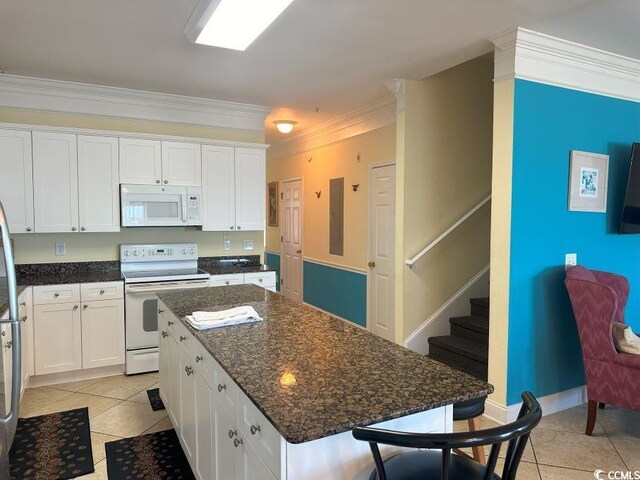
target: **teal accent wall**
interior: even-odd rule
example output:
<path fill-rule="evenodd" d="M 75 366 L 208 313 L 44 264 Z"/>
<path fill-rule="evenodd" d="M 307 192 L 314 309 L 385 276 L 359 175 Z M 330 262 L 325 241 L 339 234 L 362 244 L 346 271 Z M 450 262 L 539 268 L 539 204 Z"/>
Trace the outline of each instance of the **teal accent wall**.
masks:
<path fill-rule="evenodd" d="M 367 279 L 366 275 L 307 261 L 303 262 L 303 296 L 305 302 L 351 321 L 366 328 L 366 287 Z"/>
<path fill-rule="evenodd" d="M 268 252 L 265 252 L 265 264 L 275 269 L 276 271 L 276 287 L 277 291 L 280 291 L 280 255 Z"/>
<path fill-rule="evenodd" d="M 632 142 L 640 140 L 640 103 L 633 102 L 521 80 L 515 80 L 513 166 L 507 388 L 507 404 L 518 403 L 522 390 L 530 390 L 540 397 L 584 385 L 582 358 L 575 322 L 564 284 L 564 254 L 574 252 L 578 253 L 578 263 L 587 267 L 625 275 L 631 281 L 631 294 L 627 308 L 627 320 L 636 330 L 640 330 L 640 235 L 619 235 L 618 230 L 629 165 Z M 570 150 L 579 150 L 610 155 L 608 187 L 608 205 L 606 213 L 569 212 L 567 208 Z"/>

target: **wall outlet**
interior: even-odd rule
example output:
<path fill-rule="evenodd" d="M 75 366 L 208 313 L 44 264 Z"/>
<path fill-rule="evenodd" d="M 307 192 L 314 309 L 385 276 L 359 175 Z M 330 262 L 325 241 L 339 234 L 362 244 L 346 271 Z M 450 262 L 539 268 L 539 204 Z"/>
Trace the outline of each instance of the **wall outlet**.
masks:
<path fill-rule="evenodd" d="M 254 244 L 253 240 L 243 240 L 243 250 L 248 251 L 253 250 L 254 248 Z"/>
<path fill-rule="evenodd" d="M 223 242 L 223 248 L 226 252 L 227 251 L 231 249 L 231 244 L 230 240 L 226 240 L 226 238 Z"/>
<path fill-rule="evenodd" d="M 565 255 L 565 270 L 568 270 L 569 268 L 577 265 L 577 253 L 569 253 Z"/>
<path fill-rule="evenodd" d="M 66 244 L 63 242 L 55 242 L 55 255 L 58 256 L 65 256 L 66 254 Z"/>

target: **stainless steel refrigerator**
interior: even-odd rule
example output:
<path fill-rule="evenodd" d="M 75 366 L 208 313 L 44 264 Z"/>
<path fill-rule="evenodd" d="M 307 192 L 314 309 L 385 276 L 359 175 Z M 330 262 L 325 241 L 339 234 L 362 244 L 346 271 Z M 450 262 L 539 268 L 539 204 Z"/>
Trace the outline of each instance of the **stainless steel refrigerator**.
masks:
<path fill-rule="evenodd" d="M 0 304 L 8 300 L 8 317 L 4 316 L 0 319 L 0 323 L 9 325 L 12 333 L 12 349 L 10 365 L 6 365 L 2 355 L 0 353 L 0 479 L 9 479 L 9 452 L 15 435 L 17 424 L 21 385 L 21 354 L 20 323 L 18 315 L 18 309 L 17 288 L 12 247 L 10 240 L 8 225 L 4 210 L 0 201 Z M 6 398 L 10 396 L 10 407 L 7 412 L 6 403 Z"/>

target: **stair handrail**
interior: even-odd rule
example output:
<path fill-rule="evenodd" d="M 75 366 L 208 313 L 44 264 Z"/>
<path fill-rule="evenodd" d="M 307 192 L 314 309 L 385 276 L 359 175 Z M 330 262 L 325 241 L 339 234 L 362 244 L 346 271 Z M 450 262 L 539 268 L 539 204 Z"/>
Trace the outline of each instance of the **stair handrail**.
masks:
<path fill-rule="evenodd" d="M 481 201 L 451 226 L 414 256 L 406 260 L 403 262 L 411 268 L 412 268 L 414 264 L 437 245 L 445 238 L 472 216 L 487 203 L 491 201 L 492 194 L 490 194 Z"/>

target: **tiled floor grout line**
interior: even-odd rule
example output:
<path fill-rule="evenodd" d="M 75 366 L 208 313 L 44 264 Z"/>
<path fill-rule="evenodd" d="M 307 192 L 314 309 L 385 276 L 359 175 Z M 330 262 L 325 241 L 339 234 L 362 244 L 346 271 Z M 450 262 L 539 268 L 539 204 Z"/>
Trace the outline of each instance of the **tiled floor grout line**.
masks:
<path fill-rule="evenodd" d="M 612 445 L 614 449 L 620 458 L 622 462 L 629 471 L 631 470 L 627 463 L 620 453 L 615 444 L 611 439 L 609 435 L 607 435 L 607 437 Z"/>

